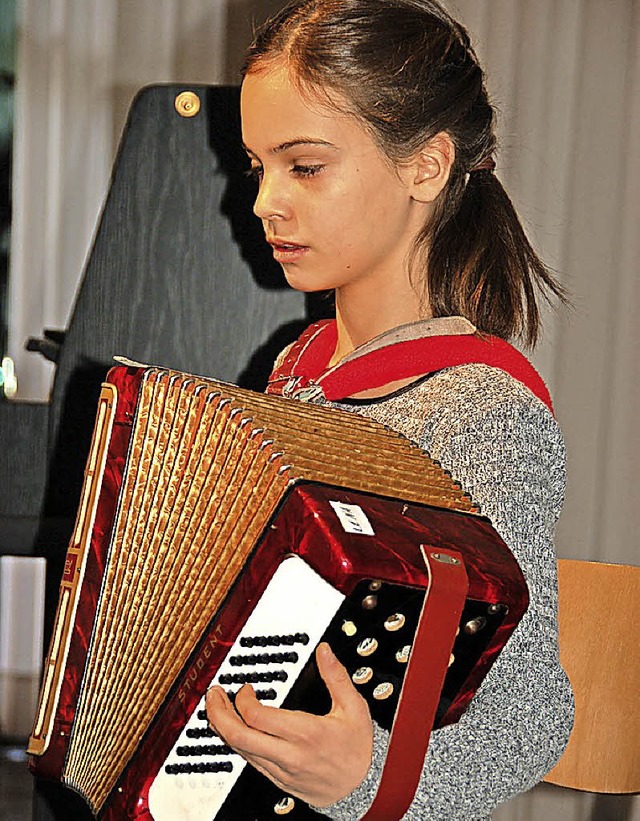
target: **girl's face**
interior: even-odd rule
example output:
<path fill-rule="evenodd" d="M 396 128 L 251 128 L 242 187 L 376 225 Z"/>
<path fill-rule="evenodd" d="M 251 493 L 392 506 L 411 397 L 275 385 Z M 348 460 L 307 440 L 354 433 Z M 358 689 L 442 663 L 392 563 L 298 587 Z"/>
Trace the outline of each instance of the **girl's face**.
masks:
<path fill-rule="evenodd" d="M 249 74 L 244 80 L 241 98 L 243 140 L 260 186 L 254 209 L 262 221 L 267 239 L 291 286 L 302 291 L 348 288 L 378 288 L 384 291 L 394 287 L 407 288 L 408 276 L 407 258 L 415 237 L 425 221 L 424 205 L 411 197 L 410 175 L 414 173 L 409 166 L 394 167 L 383 155 L 357 118 L 302 96 L 290 79 L 286 67 L 275 66 L 267 71 Z"/>

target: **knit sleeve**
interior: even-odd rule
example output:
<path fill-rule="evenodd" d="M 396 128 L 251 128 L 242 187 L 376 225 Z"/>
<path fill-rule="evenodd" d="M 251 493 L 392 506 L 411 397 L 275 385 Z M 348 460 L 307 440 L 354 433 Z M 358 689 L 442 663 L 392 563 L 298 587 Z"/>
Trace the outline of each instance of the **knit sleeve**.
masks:
<path fill-rule="evenodd" d="M 433 732 L 416 796 L 405 819 L 467 821 L 488 817 L 497 805 L 532 787 L 552 768 L 566 746 L 573 719 L 573 701 L 570 686 L 559 662 L 557 642 L 557 581 L 553 534 L 563 499 L 565 476 L 564 444 L 555 420 L 545 407 L 524 388 L 505 374 L 480 366 L 446 371 L 429 381 L 430 406 L 422 421 L 420 442 L 468 491 L 512 551 L 521 566 L 529 587 L 530 605 L 521 622 L 480 687 L 465 714 L 457 723 Z M 348 797 L 321 812 L 334 819 L 355 819 L 361 817 L 374 798 L 386 752 L 387 734 L 376 727 L 372 767 L 365 781 Z"/>

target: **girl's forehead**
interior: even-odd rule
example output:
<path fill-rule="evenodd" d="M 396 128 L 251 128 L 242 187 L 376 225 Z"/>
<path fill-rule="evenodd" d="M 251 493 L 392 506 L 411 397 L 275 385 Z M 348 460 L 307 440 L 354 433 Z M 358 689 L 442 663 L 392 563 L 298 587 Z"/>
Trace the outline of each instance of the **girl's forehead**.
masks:
<path fill-rule="evenodd" d="M 337 95 L 333 95 L 334 105 L 329 96 L 302 92 L 291 76 L 285 65 L 277 65 L 263 71 L 249 73 L 244 79 L 241 92 L 241 106 L 243 141 L 247 147 L 253 150 L 266 147 L 270 149 L 302 136 L 332 143 L 350 142 L 361 133 L 365 135 L 364 129 L 357 119 L 340 109 Z"/>

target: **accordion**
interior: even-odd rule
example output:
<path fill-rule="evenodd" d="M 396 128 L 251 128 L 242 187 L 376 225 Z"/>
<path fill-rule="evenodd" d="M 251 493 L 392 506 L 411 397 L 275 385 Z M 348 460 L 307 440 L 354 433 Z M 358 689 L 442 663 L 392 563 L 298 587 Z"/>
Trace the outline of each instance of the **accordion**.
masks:
<path fill-rule="evenodd" d="M 56 619 L 28 750 L 32 772 L 40 777 L 57 780 L 84 796 L 96 817 L 194 821 L 319 817 L 305 802 L 284 794 L 215 737 L 206 720 L 203 697 L 212 682 L 224 686 L 231 695 L 248 682 L 265 703 L 322 714 L 331 706 L 314 661 L 314 648 L 327 640 L 370 705 L 372 718 L 391 733 L 381 784 L 367 819 L 400 817 L 412 799 L 431 730 L 457 721 L 528 606 L 526 584 L 510 551 L 452 478 L 407 439 L 357 414 L 254 393 L 208 379 L 159 368 L 127 365 L 112 369 L 102 390 L 75 528 L 67 554 Z"/>

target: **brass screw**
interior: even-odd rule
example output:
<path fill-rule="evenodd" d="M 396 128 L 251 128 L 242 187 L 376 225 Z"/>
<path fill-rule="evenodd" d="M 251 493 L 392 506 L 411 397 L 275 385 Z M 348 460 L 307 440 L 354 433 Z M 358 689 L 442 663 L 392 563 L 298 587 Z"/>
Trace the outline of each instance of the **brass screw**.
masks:
<path fill-rule="evenodd" d="M 201 106 L 200 98 L 193 91 L 183 91 L 175 98 L 174 105 L 177 112 L 181 117 L 190 118 L 196 116 L 200 110 Z"/>

